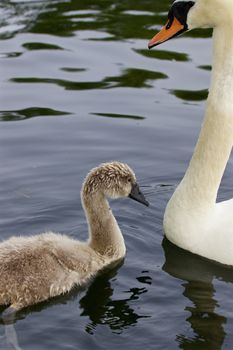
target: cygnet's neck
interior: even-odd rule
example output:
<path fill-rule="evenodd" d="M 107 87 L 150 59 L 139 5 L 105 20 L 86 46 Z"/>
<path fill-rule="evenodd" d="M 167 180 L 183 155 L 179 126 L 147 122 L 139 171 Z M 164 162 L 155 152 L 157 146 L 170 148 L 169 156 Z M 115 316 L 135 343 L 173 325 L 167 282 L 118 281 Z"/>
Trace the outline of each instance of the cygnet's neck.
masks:
<path fill-rule="evenodd" d="M 123 258 L 126 250 L 124 240 L 121 231 L 113 214 L 106 198 L 102 191 L 98 191 L 93 193 L 82 194 L 82 201 L 86 216 L 89 227 L 89 238 L 88 245 L 96 252 L 113 260 Z"/>
<path fill-rule="evenodd" d="M 230 155 L 233 143 L 233 38 L 232 34 L 233 24 L 231 29 L 226 25 L 221 27 L 215 28 L 213 34 L 213 62 L 211 82 L 204 121 L 194 153 L 186 173 L 182 181 L 177 190 L 177 195 L 182 198 L 185 206 L 197 206 L 209 207 L 215 204 L 218 190 L 226 165 Z"/>

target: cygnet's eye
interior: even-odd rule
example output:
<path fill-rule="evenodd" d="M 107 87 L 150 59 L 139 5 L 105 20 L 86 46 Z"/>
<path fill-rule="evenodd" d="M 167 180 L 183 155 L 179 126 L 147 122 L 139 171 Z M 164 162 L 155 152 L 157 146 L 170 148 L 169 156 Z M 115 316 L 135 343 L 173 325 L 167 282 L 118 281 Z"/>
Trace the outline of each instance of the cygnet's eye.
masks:
<path fill-rule="evenodd" d="M 131 182 L 131 178 L 129 176 L 127 179 L 127 182 L 131 183 L 129 182 Z"/>

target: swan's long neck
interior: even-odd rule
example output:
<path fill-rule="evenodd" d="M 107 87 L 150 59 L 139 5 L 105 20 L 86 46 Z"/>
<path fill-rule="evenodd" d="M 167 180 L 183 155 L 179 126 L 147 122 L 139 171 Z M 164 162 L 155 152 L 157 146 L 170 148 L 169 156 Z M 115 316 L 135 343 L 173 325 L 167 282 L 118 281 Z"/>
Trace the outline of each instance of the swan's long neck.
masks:
<path fill-rule="evenodd" d="M 231 28 L 227 27 L 215 28 L 213 35 L 214 46 L 213 49 L 214 58 L 213 62 L 211 82 L 204 121 L 194 153 L 186 173 L 182 181 L 177 190 L 177 194 L 181 197 L 185 205 L 196 206 L 210 206 L 215 204 L 218 190 L 226 165 L 230 155 L 233 143 L 233 38 L 232 34 L 233 24 Z"/>
<path fill-rule="evenodd" d="M 106 198 L 102 192 L 96 192 L 95 194 L 91 194 L 84 196 L 82 201 L 83 205 L 86 215 L 89 227 L 89 239 L 88 243 L 90 247 L 100 254 L 115 259 L 122 258 L 125 254 L 125 250 L 126 250 L 123 237 L 121 231 L 113 214 Z"/>

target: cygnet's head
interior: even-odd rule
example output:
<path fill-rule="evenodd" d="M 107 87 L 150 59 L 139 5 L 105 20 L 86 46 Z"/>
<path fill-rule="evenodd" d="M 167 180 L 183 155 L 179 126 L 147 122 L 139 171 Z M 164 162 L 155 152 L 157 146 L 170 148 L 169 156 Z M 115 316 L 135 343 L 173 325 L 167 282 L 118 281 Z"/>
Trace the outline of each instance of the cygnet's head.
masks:
<path fill-rule="evenodd" d="M 142 193 L 136 181 L 136 177 L 133 171 L 127 164 L 118 162 L 112 162 L 108 163 L 104 163 L 97 167 L 91 170 L 87 176 L 83 184 L 82 193 L 82 198 L 91 198 L 92 194 L 103 193 L 106 197 L 113 198 L 128 197 L 148 206 L 149 204 Z"/>
<path fill-rule="evenodd" d="M 193 1 L 185 0 L 175 0 L 171 6 L 168 15 L 168 20 L 166 24 L 159 33 L 155 35 L 149 43 L 147 47 L 151 48 L 179 35 L 188 30 L 199 28 L 212 28 L 217 26 L 233 24 L 233 0 L 191 0 Z"/>

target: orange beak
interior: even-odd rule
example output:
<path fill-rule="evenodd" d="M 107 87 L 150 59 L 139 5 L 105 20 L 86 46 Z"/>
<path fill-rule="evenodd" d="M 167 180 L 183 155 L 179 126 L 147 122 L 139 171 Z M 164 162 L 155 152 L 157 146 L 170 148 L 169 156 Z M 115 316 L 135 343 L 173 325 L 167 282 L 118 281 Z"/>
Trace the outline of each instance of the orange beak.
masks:
<path fill-rule="evenodd" d="M 148 45 L 149 50 L 150 49 L 155 46 L 160 44 L 180 34 L 185 30 L 185 26 L 179 22 L 179 21 L 175 16 L 171 25 L 172 26 L 168 26 L 169 22 L 169 20 L 166 24 L 161 30 L 161 31 L 154 36 L 150 41 Z"/>

